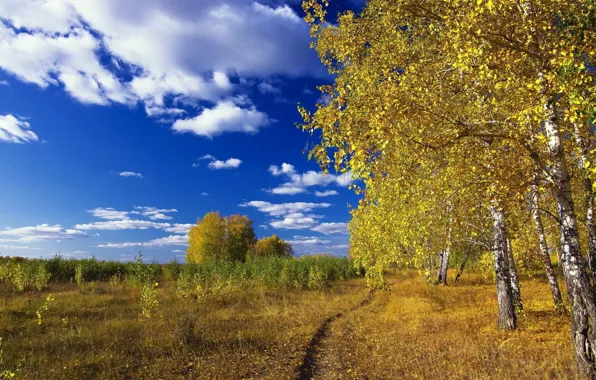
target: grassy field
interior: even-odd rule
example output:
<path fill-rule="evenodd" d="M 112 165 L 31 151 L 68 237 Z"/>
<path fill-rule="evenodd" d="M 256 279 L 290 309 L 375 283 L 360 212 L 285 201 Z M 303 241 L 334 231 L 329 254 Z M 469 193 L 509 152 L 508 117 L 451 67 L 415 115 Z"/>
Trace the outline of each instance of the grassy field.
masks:
<path fill-rule="evenodd" d="M 203 297 L 180 297 L 176 280 L 162 281 L 155 289 L 156 301 L 149 318 L 142 316 L 139 301 L 142 288 L 123 282 L 98 281 L 80 286 L 75 283 L 50 283 L 43 291 L 5 292 L 0 307 L 0 330 L 2 357 L 0 369 L 15 372 L 15 378 L 122 379 L 204 378 L 209 379 L 293 379 L 297 378 L 338 379 L 414 378 L 427 379 L 569 379 L 576 375 L 569 335 L 569 317 L 554 312 L 547 284 L 540 278 L 522 280 L 526 311 L 520 318 L 520 329 L 514 332 L 496 331 L 496 303 L 494 286 L 469 273 L 457 286 L 429 286 L 413 271 L 389 276 L 390 291 L 370 293 L 361 278 L 337 281 L 321 290 L 258 286 L 243 288 L 230 287 L 227 291 Z"/>

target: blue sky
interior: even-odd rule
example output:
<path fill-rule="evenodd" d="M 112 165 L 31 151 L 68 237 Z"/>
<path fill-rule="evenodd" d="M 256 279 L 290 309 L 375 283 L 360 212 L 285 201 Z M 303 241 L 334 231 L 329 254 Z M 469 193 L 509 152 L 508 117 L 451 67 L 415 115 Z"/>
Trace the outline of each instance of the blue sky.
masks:
<path fill-rule="evenodd" d="M 188 227 L 207 212 L 217 210 L 224 214 L 247 214 L 253 221 L 259 238 L 275 233 L 292 243 L 297 254 L 324 252 L 343 254 L 347 251 L 349 205 L 358 199 L 348 188 L 350 176 L 322 175 L 316 163 L 309 161 L 303 151 L 312 138 L 293 125 L 300 119 L 296 109 L 298 101 L 312 109 L 320 96 L 315 86 L 331 81 L 309 45 L 308 29 L 297 1 L 213 1 L 107 0 L 100 3 L 93 0 L 0 0 L 0 245 L 0 255 L 47 257 L 59 253 L 65 256 L 126 260 L 140 250 L 148 257 L 163 262 L 184 256 Z M 335 1 L 330 8 L 335 11 L 361 6 L 357 3 Z"/>

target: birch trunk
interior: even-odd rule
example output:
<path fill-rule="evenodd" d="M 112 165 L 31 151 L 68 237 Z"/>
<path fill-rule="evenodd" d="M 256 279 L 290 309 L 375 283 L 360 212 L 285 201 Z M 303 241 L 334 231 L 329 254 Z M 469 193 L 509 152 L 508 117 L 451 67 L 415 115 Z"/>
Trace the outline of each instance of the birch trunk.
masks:
<path fill-rule="evenodd" d="M 518 276 L 513 254 L 510 238 L 507 238 L 507 256 L 512 290 L 513 302 L 517 312 L 523 311 L 523 304 L 521 296 L 521 293 Z"/>
<path fill-rule="evenodd" d="M 447 285 L 447 276 L 449 260 L 452 241 L 452 226 L 453 220 L 452 216 L 450 216 L 447 230 L 447 234 L 446 238 L 445 247 L 442 252 L 440 264 L 439 269 L 437 275 L 437 284 Z M 451 203 L 446 210 L 450 215 L 452 208 Z"/>
<path fill-rule="evenodd" d="M 580 249 L 576 216 L 572 196 L 569 172 L 563 147 L 561 141 L 556 109 L 552 104 L 546 105 L 547 119 L 544 124 L 551 157 L 551 171 L 560 222 L 561 238 L 561 262 L 566 282 L 569 302 L 571 310 L 572 327 L 571 331 L 577 365 L 583 376 L 591 378 L 596 377 L 596 307 L 594 297 L 584 261 Z"/>
<path fill-rule="evenodd" d="M 505 330 L 515 330 L 517 323 L 512 291 L 510 274 L 508 266 L 506 232 L 504 222 L 504 215 L 502 210 L 493 202 L 490 208 L 493 221 L 493 233 L 494 237 L 493 250 L 495 261 L 495 268 L 496 284 L 498 307 L 498 328 Z"/>
<path fill-rule="evenodd" d="M 596 225 L 594 219 L 594 195 L 592 185 L 592 181 L 586 172 L 583 183 L 584 187 L 584 200 L 585 204 L 586 220 L 585 224 L 588 238 L 588 261 L 592 279 L 592 283 L 596 285 Z M 584 139 L 580 132 L 578 124 L 574 124 L 574 138 L 580 150 L 580 164 L 583 170 L 588 162 L 588 148 Z"/>
<path fill-rule="evenodd" d="M 539 248 L 545 270 L 551 291 L 555 307 L 556 310 L 564 312 L 565 308 L 557 279 L 553 269 L 548 247 L 540 214 L 539 208 L 540 202 L 539 204 L 538 186 L 534 183 L 531 187 L 532 211 L 533 218 L 539 241 Z"/>
<path fill-rule="evenodd" d="M 464 269 L 470 254 L 471 248 L 471 246 L 469 246 L 466 252 L 466 254 L 458 270 L 458 272 L 455 278 L 454 282 L 457 283 L 463 274 Z"/>
<path fill-rule="evenodd" d="M 444 254 L 445 250 L 444 249 L 440 251 L 439 256 L 439 263 L 438 263 L 436 279 L 435 284 L 436 285 L 440 284 L 442 281 L 442 274 L 444 258 Z"/>

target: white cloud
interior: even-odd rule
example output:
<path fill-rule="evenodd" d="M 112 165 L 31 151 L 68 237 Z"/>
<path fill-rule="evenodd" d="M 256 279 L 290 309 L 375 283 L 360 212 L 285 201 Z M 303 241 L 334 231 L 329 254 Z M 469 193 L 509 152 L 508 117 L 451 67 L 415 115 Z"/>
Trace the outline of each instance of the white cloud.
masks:
<path fill-rule="evenodd" d="M 275 204 L 264 201 L 251 201 L 238 205 L 241 207 L 252 207 L 256 208 L 261 212 L 266 213 L 271 216 L 280 216 L 300 212 L 307 212 L 319 208 L 327 208 L 331 206 L 331 204 L 327 203 L 294 202 L 290 203 Z"/>
<path fill-rule="evenodd" d="M 320 197 L 325 197 L 329 196 L 338 195 L 339 193 L 335 190 L 328 190 L 321 192 L 319 191 L 315 191 L 315 196 Z"/>
<path fill-rule="evenodd" d="M 346 234 L 348 233 L 347 228 L 347 223 L 339 223 L 333 222 L 335 223 L 323 223 L 313 228 L 311 228 L 311 230 L 322 233 L 326 235 L 333 234 Z"/>
<path fill-rule="evenodd" d="M 130 177 L 143 178 L 143 175 L 140 173 L 128 171 L 124 171 L 119 173 L 119 176 L 124 177 Z"/>
<path fill-rule="evenodd" d="M 177 114 L 181 111 L 166 105 L 167 99 L 180 96 L 195 100 L 217 101 L 233 92 L 235 87 L 227 74 L 265 78 L 274 74 L 294 76 L 323 76 L 327 73 L 309 46 L 308 25 L 287 5 L 274 7 L 254 2 L 237 0 L 204 2 L 185 0 L 171 2 L 154 0 L 106 1 L 84 0 L 3 0 L 0 4 L 0 11 L 6 24 L 0 24 L 0 67 L 24 81 L 44 87 L 62 85 L 71 96 L 81 102 L 101 105 L 116 103 L 132 105 L 142 100 L 149 115 Z"/>
<path fill-rule="evenodd" d="M 230 158 L 226 160 L 219 160 L 209 154 L 207 154 L 199 158 L 199 160 L 210 160 L 209 164 L 207 165 L 209 169 L 219 170 L 224 169 L 230 169 L 237 168 L 241 165 L 242 161 L 236 158 Z M 194 163 L 192 167 L 198 167 L 201 165 L 198 163 Z M 208 193 L 204 193 L 201 195 L 209 195 Z"/>
<path fill-rule="evenodd" d="M 295 236 L 294 240 L 288 240 L 287 242 L 293 245 L 311 245 L 328 244 L 332 242 L 329 240 L 324 240 L 317 237 L 311 237 L 307 238 L 296 236 Z"/>
<path fill-rule="evenodd" d="M 176 250 L 172 250 L 172 253 L 185 253 L 185 252 L 184 250 L 174 249 Z"/>
<path fill-rule="evenodd" d="M 131 211 L 131 214 L 135 214 L 140 215 L 147 217 L 152 220 L 170 220 L 173 218 L 165 214 L 170 213 L 174 213 L 178 211 L 175 209 L 159 209 L 154 207 L 140 206 L 134 206 L 135 211 Z"/>
<path fill-rule="evenodd" d="M 109 220 L 116 220 L 129 219 L 128 214 L 130 213 L 126 211 L 119 211 L 112 208 L 103 208 L 99 207 L 92 210 L 88 210 L 89 213 L 98 218 Z"/>
<path fill-rule="evenodd" d="M 258 132 L 260 128 L 269 125 L 270 121 L 268 117 L 265 113 L 260 112 L 253 106 L 249 108 L 243 108 L 239 107 L 231 101 L 218 101 L 214 108 L 206 108 L 197 116 L 193 118 L 176 120 L 172 126 L 173 130 L 180 133 L 193 133 L 197 135 L 212 138 L 223 133 L 232 132 L 238 132 L 254 134 Z"/>
<path fill-rule="evenodd" d="M 274 220 L 269 223 L 273 228 L 282 229 L 307 229 L 314 226 L 319 222 L 315 219 L 321 217 L 316 215 L 306 215 L 302 213 L 292 213 L 284 216 L 283 219 L 278 220 Z"/>
<path fill-rule="evenodd" d="M 304 187 L 295 186 L 291 183 L 287 183 L 272 189 L 270 189 L 266 190 L 272 194 L 279 195 L 294 195 L 304 193 L 307 191 Z"/>
<path fill-rule="evenodd" d="M 41 248 L 25 246 L 6 245 L 0 245 L 0 248 L 9 249 L 15 249 L 32 250 L 41 250 Z"/>
<path fill-rule="evenodd" d="M 41 225 L 16 228 L 9 228 L 0 231 L 0 235 L 5 235 L 19 237 L 18 239 L 10 241 L 28 242 L 32 241 L 49 240 L 57 241 L 79 237 L 86 237 L 87 235 L 85 232 L 78 229 L 66 229 L 58 225 L 41 224 Z"/>
<path fill-rule="evenodd" d="M 269 83 L 265 82 L 261 82 L 258 86 L 259 91 L 263 94 L 281 94 L 281 90 L 279 88 L 275 87 Z"/>
<path fill-rule="evenodd" d="M 100 207 L 87 211 L 97 218 L 109 220 L 129 220 L 131 214 L 144 216 L 152 220 L 171 220 L 172 217 L 165 214 L 178 212 L 176 209 L 160 209 L 155 207 L 141 206 L 134 206 L 134 210 L 130 211 L 120 211 L 110 207 L 105 208 Z"/>
<path fill-rule="evenodd" d="M 280 167 L 273 165 L 269 166 L 269 171 L 272 175 L 277 176 L 285 175 L 290 180 L 272 189 L 267 189 L 268 193 L 279 195 L 293 195 L 307 192 L 307 187 L 318 186 L 324 187 L 333 184 L 342 187 L 348 187 L 353 181 L 351 173 L 346 173 L 337 175 L 331 174 L 324 174 L 321 172 L 311 171 L 301 174 L 297 173 L 293 165 L 284 163 Z M 335 195 L 338 193 L 332 190 L 324 192 L 316 192 L 316 196 L 324 196 Z"/>
<path fill-rule="evenodd" d="M 188 238 L 183 235 L 171 235 L 169 236 L 155 239 L 145 242 L 133 242 L 111 243 L 100 244 L 95 247 L 99 248 L 118 248 L 141 247 L 149 247 L 172 246 L 184 246 L 188 244 Z"/>
<path fill-rule="evenodd" d="M 138 229 L 142 229 L 142 230 L 151 228 L 158 229 L 164 229 L 172 226 L 168 223 L 160 223 L 151 221 L 141 220 L 136 220 L 129 219 L 125 220 L 113 220 L 83 224 L 79 224 L 75 225 L 75 228 L 81 230 L 117 230 Z"/>
<path fill-rule="evenodd" d="M 208 166 L 211 169 L 217 169 L 215 170 L 225 169 L 238 168 L 242 162 L 242 161 L 236 158 L 230 158 L 224 161 L 218 160 L 217 160 L 210 162 Z"/>
<path fill-rule="evenodd" d="M 25 143 L 38 141 L 38 136 L 34 132 L 30 130 L 30 125 L 29 123 L 10 114 L 5 115 L 0 115 L 0 141 L 3 141 L 11 143 Z"/>
<path fill-rule="evenodd" d="M 294 166 L 290 164 L 284 163 L 279 167 L 275 165 L 271 165 L 268 170 L 271 174 L 275 176 L 279 176 L 285 174 L 289 176 L 293 175 L 296 171 Z"/>
<path fill-rule="evenodd" d="M 164 229 L 167 233 L 168 232 L 179 234 L 188 234 L 190 228 L 195 225 L 193 224 L 173 224 L 172 226 Z"/>
<path fill-rule="evenodd" d="M 8 81 L 4 80 L 0 80 L 0 86 L 8 86 L 10 85 Z"/>
<path fill-rule="evenodd" d="M 201 196 L 208 196 L 211 195 L 207 192 L 203 192 L 202 191 Z"/>

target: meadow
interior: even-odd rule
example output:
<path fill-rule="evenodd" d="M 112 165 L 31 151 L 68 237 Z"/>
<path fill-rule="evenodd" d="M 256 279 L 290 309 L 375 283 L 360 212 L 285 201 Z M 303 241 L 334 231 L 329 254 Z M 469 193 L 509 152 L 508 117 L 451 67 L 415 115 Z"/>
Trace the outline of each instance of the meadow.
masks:
<path fill-rule="evenodd" d="M 366 286 L 360 269 L 355 268 L 350 260 L 321 256 L 296 259 L 260 259 L 244 263 L 164 264 L 127 263 L 56 259 L 40 261 L 5 259 L 0 260 L 0 290 L 3 298 L 0 308 L 0 378 L 151 379 L 190 378 L 213 379 L 324 379 L 421 378 L 460 379 L 573 378 L 576 370 L 569 338 L 569 317 L 554 310 L 548 286 L 541 275 L 522 277 L 521 286 L 527 301 L 517 331 L 499 331 L 495 323 L 497 310 L 493 281 L 475 273 L 466 273 L 456 286 L 431 286 L 414 270 L 392 270 L 388 275 L 388 290 L 371 292 Z"/>

